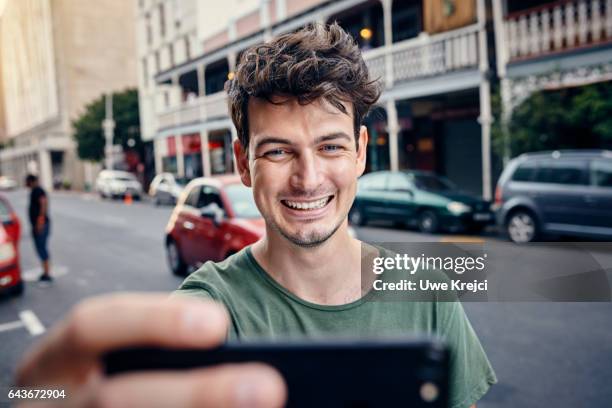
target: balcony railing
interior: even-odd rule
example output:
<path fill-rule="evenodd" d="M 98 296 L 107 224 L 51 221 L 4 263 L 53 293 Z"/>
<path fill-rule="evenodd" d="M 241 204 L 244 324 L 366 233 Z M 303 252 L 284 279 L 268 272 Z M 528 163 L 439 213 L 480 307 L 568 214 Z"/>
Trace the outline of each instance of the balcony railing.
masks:
<path fill-rule="evenodd" d="M 505 22 L 507 53 L 510 60 L 514 60 L 535 57 L 550 53 L 559 52 L 586 46 L 612 41 L 612 0 L 573 0 L 571 1 L 559 2 L 508 15 Z"/>
<path fill-rule="evenodd" d="M 434 35 L 422 34 L 415 38 L 396 43 L 389 47 L 382 47 L 364 52 L 364 57 L 373 78 L 380 78 L 387 84 L 392 77 L 394 83 L 415 79 L 443 74 L 462 69 L 478 66 L 479 59 L 478 52 L 478 36 L 479 26 L 475 24 L 466 27 Z M 386 62 L 390 57 L 390 65 Z"/>
<path fill-rule="evenodd" d="M 416 38 L 396 43 L 389 47 L 381 47 L 363 52 L 363 55 L 373 78 L 381 78 L 384 83 L 400 83 L 408 80 L 438 75 L 467 68 L 477 67 L 479 62 L 478 47 L 478 25 L 472 25 L 463 28 L 431 36 L 423 34 Z M 224 117 L 228 117 L 227 100 L 226 92 L 220 92 L 215 94 L 184 102 L 179 106 L 158 113 L 158 128 L 163 129 L 204 122 L 211 119 Z"/>
<path fill-rule="evenodd" d="M 198 98 L 191 101 L 187 101 L 177 107 L 171 108 L 158 114 L 158 128 L 163 129 L 202 122 L 204 122 L 210 119 L 228 117 L 227 100 L 227 95 L 224 91 Z"/>

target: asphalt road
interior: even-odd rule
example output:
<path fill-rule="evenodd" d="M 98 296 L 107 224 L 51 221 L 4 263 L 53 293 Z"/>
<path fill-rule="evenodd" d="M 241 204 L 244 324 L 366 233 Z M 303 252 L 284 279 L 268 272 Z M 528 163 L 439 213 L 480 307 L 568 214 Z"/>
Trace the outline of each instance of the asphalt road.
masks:
<path fill-rule="evenodd" d="M 34 252 L 25 215 L 27 197 L 24 190 L 5 194 L 17 210 L 24 226 L 20 246 L 23 272 L 27 285 L 23 297 L 0 299 L 0 387 L 10 385 L 16 363 L 28 347 L 40 337 L 79 300 L 97 294 L 121 291 L 172 291 L 182 281 L 167 270 L 163 246 L 163 231 L 171 210 L 167 207 L 156 207 L 146 202 L 135 202 L 131 207 L 118 202 L 101 201 L 95 196 L 70 193 L 55 193 L 51 195 L 52 233 L 50 247 L 56 280 L 51 287 L 40 286 L 35 280 L 40 271 Z M 482 407 L 606 407 L 612 399 L 612 303 L 490 302 L 486 303 L 465 303 L 464 307 L 495 369 L 500 381 L 477 406 Z M 417 233 L 380 225 L 357 229 L 358 236 L 366 240 L 382 242 L 462 241 L 475 239 L 455 236 L 425 236 Z M 507 244 L 492 237 L 476 238 L 503 248 Z M 612 251 L 600 255 L 599 262 L 612 264 Z M 507 262 L 516 262 L 508 246 Z M 541 249 L 543 256 L 549 255 L 546 249 Z"/>

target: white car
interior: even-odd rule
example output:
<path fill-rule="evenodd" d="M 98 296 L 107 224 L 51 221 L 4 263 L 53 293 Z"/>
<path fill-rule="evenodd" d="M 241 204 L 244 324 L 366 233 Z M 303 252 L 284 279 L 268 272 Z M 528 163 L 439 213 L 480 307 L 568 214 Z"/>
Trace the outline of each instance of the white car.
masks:
<path fill-rule="evenodd" d="M 123 171 L 109 170 L 104 170 L 100 172 L 96 181 L 95 189 L 102 198 L 122 198 L 129 194 L 133 198 L 137 200 L 141 198 L 142 196 L 143 189 L 141 184 L 132 173 Z"/>
<path fill-rule="evenodd" d="M 184 180 L 176 179 L 172 173 L 161 173 L 157 175 L 152 181 L 149 188 L 149 196 L 152 198 L 155 205 L 159 205 L 163 203 L 173 205 L 176 203 L 185 186 Z"/>
<path fill-rule="evenodd" d="M 6 176 L 0 176 L 0 190 L 4 190 L 6 191 L 15 189 L 17 186 L 17 182 L 14 180 Z"/>

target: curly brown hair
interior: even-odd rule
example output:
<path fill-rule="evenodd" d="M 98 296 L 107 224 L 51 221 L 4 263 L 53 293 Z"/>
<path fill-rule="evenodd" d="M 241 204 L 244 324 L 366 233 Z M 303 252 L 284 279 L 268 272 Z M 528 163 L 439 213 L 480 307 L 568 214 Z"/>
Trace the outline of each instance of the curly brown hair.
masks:
<path fill-rule="evenodd" d="M 249 145 L 248 103 L 250 97 L 263 98 L 272 103 L 283 103 L 271 99 L 278 96 L 294 98 L 302 105 L 307 105 L 321 97 L 344 114 L 348 114 L 342 102 L 350 102 L 353 107 L 354 128 L 356 144 L 358 139 L 360 126 L 369 109 L 379 98 L 381 91 L 379 81 L 370 79 L 367 67 L 359 49 L 353 38 L 336 23 L 328 25 L 313 23 L 291 33 L 280 35 L 268 43 L 254 46 L 244 52 L 232 80 L 227 81 L 225 86 L 229 96 L 229 109 L 240 140 L 245 149 Z"/>

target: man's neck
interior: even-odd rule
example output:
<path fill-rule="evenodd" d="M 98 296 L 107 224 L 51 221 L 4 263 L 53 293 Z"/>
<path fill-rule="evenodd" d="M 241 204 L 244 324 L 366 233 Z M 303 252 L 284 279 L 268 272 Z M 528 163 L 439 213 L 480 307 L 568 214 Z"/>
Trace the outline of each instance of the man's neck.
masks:
<path fill-rule="evenodd" d="M 275 231 L 267 231 L 266 237 L 253 245 L 252 252 L 259 264 L 282 286 L 300 298 L 313 303 L 325 305 L 339 305 L 349 303 L 361 298 L 361 242 L 350 237 L 345 223 L 335 234 L 322 244 L 315 247 L 300 247 L 290 242 Z"/>

